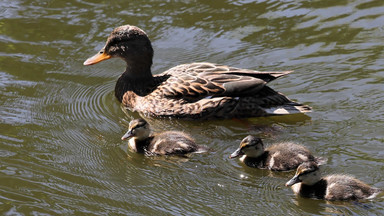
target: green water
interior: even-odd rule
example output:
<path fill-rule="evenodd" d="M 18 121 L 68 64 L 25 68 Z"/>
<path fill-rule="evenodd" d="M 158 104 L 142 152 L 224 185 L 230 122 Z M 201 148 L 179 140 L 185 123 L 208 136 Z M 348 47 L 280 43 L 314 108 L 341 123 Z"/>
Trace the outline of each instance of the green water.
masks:
<path fill-rule="evenodd" d="M 294 173 L 277 173 L 245 167 L 237 161 L 228 158 L 245 135 L 252 134 L 264 138 L 266 144 L 289 140 L 304 144 L 317 155 L 328 158 L 328 163 L 323 168 L 323 173 L 348 173 L 376 187 L 384 188 L 384 84 L 384 1 L 332 1 L 328 0 L 310 1 L 141 1 L 120 1 L 52 0 L 40 1 L 2 0 L 0 4 L 0 202 L 0 213 L 7 215 L 284 215 L 384 215 L 384 199 L 380 198 L 362 203 L 329 203 L 317 200 L 298 198 L 284 184 Z M 209 154 L 193 155 L 190 159 L 171 158 L 150 158 L 127 151 L 125 142 L 119 140 L 131 118 L 139 116 L 134 113 L 125 114 L 114 96 L 115 81 L 124 69 L 124 61 L 113 59 L 94 66 L 85 67 L 81 64 L 100 49 L 113 28 L 125 24 L 135 25 L 146 31 L 152 41 L 155 52 L 153 72 L 158 73 L 179 64 L 200 61 L 205 61 L 258 70 L 294 70 L 294 73 L 273 82 L 269 85 L 293 99 L 313 107 L 314 112 L 305 115 L 199 122 L 150 119 L 154 130 L 186 130 L 200 143 L 213 149 Z"/>

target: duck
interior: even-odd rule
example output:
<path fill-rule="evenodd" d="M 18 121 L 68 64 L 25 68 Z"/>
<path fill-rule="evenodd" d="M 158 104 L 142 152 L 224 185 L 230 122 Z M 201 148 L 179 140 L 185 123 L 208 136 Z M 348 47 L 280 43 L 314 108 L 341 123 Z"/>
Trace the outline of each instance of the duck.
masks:
<path fill-rule="evenodd" d="M 230 159 L 240 157 L 240 161 L 241 161 L 248 166 L 260 169 L 268 169 L 274 171 L 288 171 L 296 169 L 301 163 L 308 161 L 312 161 L 321 164 L 325 164 L 326 160 L 320 157 L 314 157 L 309 150 L 305 147 L 301 145 L 291 142 L 286 142 L 275 144 L 266 148 L 264 146 L 262 139 L 249 134 L 248 136 L 241 141 L 239 148 L 232 153 L 229 157 Z"/>
<path fill-rule="evenodd" d="M 293 178 L 288 181 L 285 185 L 292 188 L 294 193 L 303 197 L 322 199 L 330 201 L 342 201 L 353 200 L 370 199 L 374 198 L 384 190 L 373 187 L 351 176 L 342 174 L 334 174 L 322 177 L 317 163 L 310 161 L 301 164 L 297 169 L 296 173 Z"/>
<path fill-rule="evenodd" d="M 109 36 L 104 47 L 96 54 L 85 61 L 83 65 L 92 65 L 113 58 L 120 58 L 126 62 L 126 69 L 117 80 L 115 87 L 115 95 L 118 101 L 122 103 L 122 107 L 132 112 L 138 112 L 147 117 L 186 119 L 208 119 L 241 118 L 301 113 L 311 112 L 311 107 L 292 101 L 282 94 L 265 85 L 269 82 L 292 72 L 286 71 L 264 72 L 246 69 L 242 69 L 208 62 L 197 62 L 178 65 L 169 69 L 162 73 L 153 75 L 151 71 L 154 52 L 149 38 L 143 30 L 133 25 L 123 25 L 114 29 Z"/>
<path fill-rule="evenodd" d="M 129 126 L 127 133 L 123 135 L 121 139 L 125 140 L 129 139 L 128 145 L 134 152 L 143 153 L 148 156 L 163 155 L 185 155 L 191 153 L 203 153 L 209 150 L 206 146 L 197 145 L 194 140 L 191 136 L 183 132 L 179 131 L 166 131 L 159 133 L 155 134 L 151 134 L 151 130 L 149 125 L 146 120 L 140 118 L 130 121 Z"/>

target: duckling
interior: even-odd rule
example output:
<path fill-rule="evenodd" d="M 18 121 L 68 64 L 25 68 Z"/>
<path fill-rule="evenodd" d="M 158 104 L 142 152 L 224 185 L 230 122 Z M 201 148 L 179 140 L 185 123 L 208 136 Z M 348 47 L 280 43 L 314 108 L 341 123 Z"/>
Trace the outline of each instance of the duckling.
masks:
<path fill-rule="evenodd" d="M 306 161 L 313 161 L 319 163 L 325 163 L 325 159 L 318 157 L 314 157 L 308 149 L 301 145 L 296 144 L 291 142 L 282 143 L 273 145 L 265 149 L 263 143 L 261 139 L 251 135 L 249 135 L 242 140 L 238 149 L 230 155 L 230 158 L 235 158 L 241 156 L 240 160 L 248 166 L 257 168 L 262 169 L 268 169 L 274 171 L 287 171 L 295 169 L 302 163 Z"/>
<path fill-rule="evenodd" d="M 200 153 L 208 151 L 206 147 L 197 145 L 193 139 L 187 134 L 183 132 L 177 131 L 169 131 L 163 132 L 156 134 L 151 135 L 151 130 L 149 124 L 143 119 L 133 119 L 129 124 L 129 129 L 127 133 L 120 139 L 124 140 L 129 139 L 128 145 L 133 151 L 141 153 L 145 153 L 147 155 L 169 155 L 173 154 L 182 155 L 194 152 L 196 153 Z"/>
<path fill-rule="evenodd" d="M 285 184 L 287 187 L 290 186 L 295 194 L 300 195 L 304 197 L 322 199 L 333 201 L 338 200 L 348 200 L 371 199 L 375 197 L 384 190 L 378 188 L 372 187 L 361 181 L 353 177 L 346 175 L 337 174 L 321 177 L 321 175 L 318 164 L 314 162 L 305 162 L 298 167 L 295 176 Z"/>
<path fill-rule="evenodd" d="M 151 69 L 154 52 L 150 40 L 145 32 L 136 26 L 124 25 L 114 29 L 108 38 L 104 47 L 95 55 L 85 61 L 83 65 L 92 65 L 111 58 L 118 57 L 127 63 L 125 72 L 118 78 L 115 88 L 115 95 L 125 108 L 133 112 L 137 111 L 147 116 L 170 118 L 197 119 L 240 118 L 274 115 L 279 115 L 310 112 L 311 108 L 309 106 L 294 102 L 266 85 L 269 82 L 292 72 L 293 71 L 265 72 L 243 69 L 205 62 L 178 65 L 160 74 L 153 75 Z"/>

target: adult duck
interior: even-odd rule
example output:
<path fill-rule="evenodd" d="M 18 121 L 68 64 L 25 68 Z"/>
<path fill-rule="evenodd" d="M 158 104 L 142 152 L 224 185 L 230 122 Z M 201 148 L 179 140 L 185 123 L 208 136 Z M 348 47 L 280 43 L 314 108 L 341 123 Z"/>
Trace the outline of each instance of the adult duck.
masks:
<path fill-rule="evenodd" d="M 311 111 L 310 107 L 292 101 L 282 94 L 269 87 L 265 84 L 292 71 L 272 72 L 263 72 L 245 69 L 241 69 L 207 62 L 184 64 L 176 66 L 158 75 L 152 75 L 151 70 L 153 55 L 153 49 L 150 41 L 146 33 L 138 27 L 130 25 L 124 25 L 114 29 L 108 38 L 104 47 L 95 55 L 85 61 L 83 65 L 92 65 L 111 58 L 118 57 L 124 60 L 127 64 L 125 72 L 118 78 L 115 88 L 115 96 L 129 111 L 136 111 L 148 116 L 182 118 L 187 119 L 236 118 L 298 113 L 303 113 Z"/>

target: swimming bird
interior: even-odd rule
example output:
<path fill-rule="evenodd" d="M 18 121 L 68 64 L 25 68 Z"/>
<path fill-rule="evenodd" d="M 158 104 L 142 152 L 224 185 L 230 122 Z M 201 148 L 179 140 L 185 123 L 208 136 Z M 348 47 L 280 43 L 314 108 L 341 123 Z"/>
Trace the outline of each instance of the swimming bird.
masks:
<path fill-rule="evenodd" d="M 339 200 L 351 200 L 370 199 L 375 197 L 384 190 L 378 188 L 372 187 L 361 181 L 351 176 L 347 175 L 335 174 L 322 177 L 319 168 L 318 164 L 314 162 L 305 162 L 298 167 L 295 176 L 290 180 L 286 184 L 287 187 L 290 186 L 295 194 L 305 197 L 312 198 L 323 199 L 332 201 Z"/>
<path fill-rule="evenodd" d="M 149 124 L 143 119 L 133 119 L 129 124 L 129 129 L 127 133 L 120 139 L 125 140 L 129 138 L 128 145 L 133 151 L 141 153 L 145 153 L 147 155 L 172 155 L 170 154 L 182 155 L 195 152 L 196 153 L 201 153 L 209 151 L 208 147 L 197 145 L 194 140 L 187 134 L 183 132 L 179 131 L 166 131 L 159 133 L 155 134 L 151 134 L 151 130 Z"/>
<path fill-rule="evenodd" d="M 205 62 L 184 64 L 176 66 L 160 74 L 152 75 L 151 69 L 154 52 L 150 40 L 144 31 L 134 25 L 125 25 L 115 28 L 110 34 L 104 47 L 95 55 L 85 61 L 83 65 L 92 65 L 108 59 L 118 57 L 125 61 L 127 65 L 124 73 L 118 78 L 115 88 L 115 95 L 125 108 L 133 112 L 137 111 L 147 116 L 189 119 L 203 119 L 252 117 L 284 114 L 303 113 L 311 111 L 309 106 L 294 102 L 265 84 L 277 78 L 288 74 L 293 71 L 264 72 L 238 68 L 217 64 Z"/>
<path fill-rule="evenodd" d="M 286 142 L 277 144 L 264 148 L 264 145 L 261 139 L 251 135 L 249 135 L 242 140 L 238 149 L 230 155 L 230 158 L 242 157 L 239 159 L 248 166 L 257 168 L 262 169 L 268 169 L 274 171 L 287 171 L 296 169 L 301 163 L 308 161 L 313 161 L 319 163 L 325 163 L 325 159 L 318 157 L 314 157 L 309 150 L 305 147 L 301 145 L 296 144 L 292 142 Z"/>

